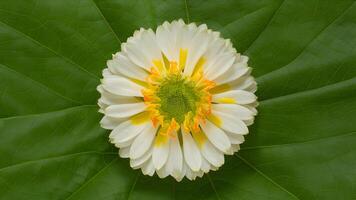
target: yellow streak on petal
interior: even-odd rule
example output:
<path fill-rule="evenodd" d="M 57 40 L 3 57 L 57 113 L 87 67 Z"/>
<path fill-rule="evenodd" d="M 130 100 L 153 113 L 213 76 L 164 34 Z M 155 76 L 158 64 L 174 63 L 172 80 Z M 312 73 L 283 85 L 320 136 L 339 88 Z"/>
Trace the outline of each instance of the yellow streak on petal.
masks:
<path fill-rule="evenodd" d="M 227 98 L 219 98 L 217 101 L 220 103 L 231 104 L 235 104 L 236 102 L 236 100 L 235 99 L 226 97 Z"/>
<path fill-rule="evenodd" d="M 175 137 L 176 134 L 175 134 L 178 130 L 180 126 L 179 125 L 174 118 L 171 120 L 171 122 L 168 128 L 167 127 L 167 132 L 165 133 L 171 137 Z"/>
<path fill-rule="evenodd" d="M 201 57 L 198 61 L 196 65 L 195 66 L 193 73 L 193 77 L 194 76 L 198 73 L 202 73 L 203 67 L 204 63 L 205 65 L 206 59 L 203 57 Z"/>
<path fill-rule="evenodd" d="M 169 73 L 172 74 L 178 74 L 180 72 L 176 62 L 175 61 L 171 61 L 170 64 L 169 69 Z"/>
<path fill-rule="evenodd" d="M 188 51 L 187 49 L 183 49 L 181 48 L 179 52 L 179 69 L 182 70 L 184 69 L 186 62 Z"/>
<path fill-rule="evenodd" d="M 144 89 L 140 91 L 142 92 L 140 93 L 142 93 L 144 97 L 143 98 L 144 101 L 147 102 L 152 101 L 152 100 L 154 97 L 154 90 L 150 89 Z"/>
<path fill-rule="evenodd" d="M 160 81 L 161 81 L 162 77 L 161 78 L 161 74 L 155 67 L 151 67 L 150 71 L 150 75 L 148 76 L 146 81 L 151 85 L 152 83 L 156 83 Z"/>
<path fill-rule="evenodd" d="M 200 122 L 204 122 L 200 116 L 198 115 L 195 117 L 194 117 L 193 121 L 192 119 L 193 122 L 190 129 L 194 132 L 195 130 L 195 132 L 200 130 L 199 124 Z"/>
<path fill-rule="evenodd" d="M 141 80 L 130 78 L 131 81 L 139 85 L 144 87 L 148 87 L 148 84 L 145 82 Z"/>
<path fill-rule="evenodd" d="M 162 60 L 154 60 L 152 61 L 154 65 L 155 65 L 159 72 L 161 72 L 161 73 L 165 71 L 166 70 L 164 66 L 164 62 L 163 64 Z"/>
<path fill-rule="evenodd" d="M 191 131 L 190 130 L 191 123 L 193 118 L 193 114 L 190 110 L 186 115 L 185 113 L 185 117 L 182 128 L 187 132 Z"/>
<path fill-rule="evenodd" d="M 152 123 L 155 128 L 159 127 L 157 126 L 163 123 L 163 117 L 156 113 L 154 113 L 154 115 L 151 119 Z"/>
<path fill-rule="evenodd" d="M 216 125 L 216 126 L 221 127 L 222 124 L 222 120 L 217 116 L 213 114 L 211 114 L 206 118 L 209 118 L 207 119 Z"/>
<path fill-rule="evenodd" d="M 137 125 L 142 124 L 148 121 L 149 119 L 150 121 L 150 113 L 146 111 L 139 113 L 131 117 L 130 118 L 132 124 Z"/>
<path fill-rule="evenodd" d="M 166 69 L 169 69 L 169 61 L 167 57 L 166 58 L 165 54 L 162 53 L 163 62 Z"/>
<path fill-rule="evenodd" d="M 167 143 L 169 138 L 169 136 L 170 135 L 166 134 L 167 128 L 161 127 L 161 128 L 157 134 L 155 140 L 154 146 L 158 147 L 163 145 Z"/>
<path fill-rule="evenodd" d="M 231 89 L 231 86 L 228 84 L 221 84 L 223 85 L 219 85 L 214 87 L 209 90 L 210 93 L 214 94 L 223 92 L 227 91 Z"/>
<path fill-rule="evenodd" d="M 200 148 L 204 145 L 207 139 L 206 135 L 200 130 L 196 131 L 193 131 L 192 133 L 193 137 L 197 143 Z"/>

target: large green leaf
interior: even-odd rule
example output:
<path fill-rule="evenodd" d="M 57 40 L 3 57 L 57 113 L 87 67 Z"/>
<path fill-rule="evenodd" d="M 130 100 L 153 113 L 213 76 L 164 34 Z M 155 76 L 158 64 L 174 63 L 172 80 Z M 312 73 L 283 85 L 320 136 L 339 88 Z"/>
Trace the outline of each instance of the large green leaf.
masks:
<path fill-rule="evenodd" d="M 192 0 L 129 0 L 0 0 L 0 199 L 155 199 L 356 199 L 356 123 L 356 5 L 353 0 L 218 0 L 214 1 Z M 116 151 L 107 141 L 107 132 L 99 126 L 100 115 L 96 103 L 98 96 L 96 88 L 107 59 L 120 48 L 120 43 L 140 27 L 155 27 L 165 21 L 180 18 L 191 22 L 206 23 L 209 27 L 222 32 L 223 36 L 231 39 L 238 50 L 248 55 L 259 85 L 258 95 L 260 102 L 258 118 L 240 152 L 228 158 L 226 163 L 221 169 L 193 182 L 185 180 L 179 183 L 170 178 L 161 180 L 156 177 L 147 177 L 129 167 L 128 160 L 118 158 Z"/>

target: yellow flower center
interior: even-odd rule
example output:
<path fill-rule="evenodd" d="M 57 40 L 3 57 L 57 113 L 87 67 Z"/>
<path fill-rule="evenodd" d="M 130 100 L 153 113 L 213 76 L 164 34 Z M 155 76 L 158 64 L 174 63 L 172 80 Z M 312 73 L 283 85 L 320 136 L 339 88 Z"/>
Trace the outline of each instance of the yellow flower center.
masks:
<path fill-rule="evenodd" d="M 174 119 L 179 123 L 183 123 L 186 114 L 190 112 L 196 114 L 197 104 L 200 100 L 202 95 L 197 89 L 194 82 L 188 80 L 180 75 L 170 75 L 164 79 L 156 92 L 156 94 L 159 100 L 156 103 L 160 104 L 159 109 L 160 114 L 163 115 L 166 121 L 170 121 Z"/>
<path fill-rule="evenodd" d="M 215 84 L 211 81 L 204 79 L 202 71 L 202 66 L 204 62 L 203 58 L 199 60 L 192 75 L 190 76 L 184 76 L 183 73 L 184 65 L 179 65 L 174 61 L 169 61 L 165 58 L 162 60 L 156 60 L 153 62 L 155 66 L 151 68 L 151 72 L 148 78 L 146 87 L 142 92 L 144 96 L 144 100 L 148 108 L 149 113 L 154 126 L 161 126 L 160 133 L 170 135 L 170 133 L 177 130 L 181 127 L 188 131 L 199 130 L 199 123 L 204 122 L 206 117 L 211 113 L 211 95 L 209 91 Z M 180 63 L 185 63 L 186 51 L 181 50 Z"/>

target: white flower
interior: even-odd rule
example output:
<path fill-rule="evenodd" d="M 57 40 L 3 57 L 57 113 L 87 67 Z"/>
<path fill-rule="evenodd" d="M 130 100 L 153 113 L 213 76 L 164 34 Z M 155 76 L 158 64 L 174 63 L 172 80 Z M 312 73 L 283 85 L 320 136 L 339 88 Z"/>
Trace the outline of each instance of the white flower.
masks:
<path fill-rule="evenodd" d="M 248 57 L 240 55 L 232 46 L 230 40 L 222 39 L 219 33 L 208 29 L 206 25 L 186 24 L 181 20 L 170 23 L 166 22 L 159 26 L 156 31 L 140 29 L 121 46 L 121 51 L 113 55 L 113 59 L 107 62 L 108 69 L 104 69 L 102 83 L 98 86 L 98 90 L 101 94 L 99 101 L 100 111 L 105 115 L 101 121 L 101 127 L 112 130 L 109 137 L 111 142 L 120 149 L 118 154 L 124 158 L 130 158 L 130 166 L 135 169 L 141 168 L 143 174 L 152 176 L 156 172 L 161 179 L 171 174 L 178 182 L 185 176 L 191 180 L 212 170 L 216 170 L 224 164 L 224 154 L 230 155 L 239 150 L 239 145 L 244 142 L 244 137 L 248 132 L 247 126 L 252 124 L 255 116 L 257 103 L 255 94 L 256 88 L 256 82 L 250 74 L 251 70 L 247 65 Z"/>

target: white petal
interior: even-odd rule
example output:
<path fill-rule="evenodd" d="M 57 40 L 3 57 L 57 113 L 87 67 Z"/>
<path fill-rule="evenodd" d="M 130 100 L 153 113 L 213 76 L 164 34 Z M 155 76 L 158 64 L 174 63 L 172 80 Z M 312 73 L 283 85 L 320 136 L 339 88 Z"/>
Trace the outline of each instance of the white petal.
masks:
<path fill-rule="evenodd" d="M 103 108 L 105 108 L 111 105 L 122 104 L 134 103 L 141 102 L 141 101 L 134 97 L 130 97 L 122 96 L 112 97 L 115 96 L 109 93 L 108 94 L 110 95 L 103 94 L 98 101 L 99 104 L 103 106 Z"/>
<path fill-rule="evenodd" d="M 163 24 L 157 27 L 156 32 L 156 37 L 157 43 L 160 48 L 165 55 L 169 60 L 176 60 L 175 54 L 177 51 L 175 44 L 176 40 L 176 31 L 173 31 L 173 22 L 172 25 L 167 22 L 164 22 Z"/>
<path fill-rule="evenodd" d="M 124 104 L 112 105 L 106 108 L 105 110 L 105 114 L 108 116 L 118 118 L 122 118 L 129 117 L 133 115 L 137 114 L 144 111 L 146 109 L 146 105 L 142 102 L 140 103 Z"/>
<path fill-rule="evenodd" d="M 132 159 L 136 159 L 144 155 L 150 148 L 155 137 L 157 129 L 152 126 L 149 126 L 145 131 L 144 129 L 140 135 L 136 137 L 131 146 L 130 153 L 130 158 Z"/>
<path fill-rule="evenodd" d="M 252 76 L 247 76 L 242 78 L 240 79 L 242 80 L 237 80 L 236 82 L 232 84 L 232 89 L 235 90 L 245 90 L 253 93 L 256 92 L 257 87 L 257 83 L 256 82 Z"/>
<path fill-rule="evenodd" d="M 243 120 L 248 120 L 253 118 L 254 114 L 254 113 L 247 108 L 243 106 L 234 104 L 214 104 L 213 103 L 212 108 L 213 111 L 229 115 L 236 118 Z"/>
<path fill-rule="evenodd" d="M 228 98 L 233 100 L 238 104 L 247 104 L 255 102 L 257 98 L 253 93 L 242 90 L 231 90 L 229 91 L 213 95 L 213 97 L 212 101 L 218 103 L 223 103 L 224 99 Z"/>
<path fill-rule="evenodd" d="M 202 160 L 201 171 L 202 171 L 206 173 L 208 173 L 209 172 L 211 168 L 211 164 L 203 157 L 202 156 Z"/>
<path fill-rule="evenodd" d="M 161 52 L 156 42 L 156 37 L 152 30 L 151 29 L 147 30 L 141 29 L 140 32 L 141 34 L 136 37 L 132 40 L 127 42 L 128 43 L 124 46 L 123 51 L 125 52 L 132 62 L 141 67 L 149 71 L 152 65 L 152 61 L 155 60 L 161 59 Z"/>
<path fill-rule="evenodd" d="M 171 30 L 172 43 L 172 47 L 173 49 L 171 50 L 172 54 L 170 59 L 174 61 L 178 61 L 179 59 L 179 53 L 180 49 L 188 49 L 189 45 L 190 45 L 190 41 L 196 31 L 196 28 L 190 28 L 181 20 L 177 20 L 179 21 L 173 21 L 170 28 Z"/>
<path fill-rule="evenodd" d="M 117 95 L 126 96 L 134 96 L 141 97 L 143 96 L 141 92 L 141 91 L 143 88 L 143 87 L 133 82 L 126 78 L 117 76 L 115 77 L 106 78 L 102 79 L 103 88 L 109 92 Z"/>
<path fill-rule="evenodd" d="M 156 171 L 159 178 L 164 178 L 168 176 L 169 174 L 169 172 L 168 172 L 166 167 L 162 167 L 161 169 L 157 170 Z"/>
<path fill-rule="evenodd" d="M 183 144 L 183 152 L 185 160 L 190 169 L 194 171 L 198 171 L 200 169 L 201 165 L 201 154 L 199 150 L 197 145 L 191 135 L 192 134 L 185 132 L 182 128 Z"/>
<path fill-rule="evenodd" d="M 243 120 L 244 123 L 248 126 L 252 125 L 254 123 L 254 119 L 249 119 L 251 120 Z"/>
<path fill-rule="evenodd" d="M 123 158 L 128 158 L 129 156 L 129 149 L 131 148 L 128 147 L 124 147 L 126 148 L 120 148 L 119 151 L 119 156 Z"/>
<path fill-rule="evenodd" d="M 106 68 L 102 70 L 102 74 L 104 78 L 108 78 L 115 77 L 117 76 L 115 75 L 107 68 Z"/>
<path fill-rule="evenodd" d="M 258 115 L 256 114 L 258 113 L 256 107 L 260 104 L 256 101 L 250 104 L 246 105 L 243 105 L 250 110 L 254 115 Z"/>
<path fill-rule="evenodd" d="M 122 123 L 113 130 L 109 136 L 110 139 L 112 143 L 123 143 L 128 141 L 132 139 L 142 132 L 145 128 L 146 130 L 148 126 L 152 126 L 151 125 L 149 122 L 137 125 L 132 124 L 131 120 L 129 120 Z"/>
<path fill-rule="evenodd" d="M 126 148 L 130 147 L 131 143 L 132 145 L 133 139 L 130 140 L 125 142 L 119 143 L 120 142 L 114 143 L 115 147 L 122 149 L 120 148 Z"/>
<path fill-rule="evenodd" d="M 116 95 L 109 92 L 103 88 L 103 85 L 99 85 L 97 88 L 97 90 L 101 95 L 101 96 L 98 101 L 98 105 L 99 105 L 101 109 L 105 110 L 109 105 L 118 104 L 134 103 L 139 102 L 139 99 L 135 97 L 125 96 Z"/>
<path fill-rule="evenodd" d="M 220 35 L 213 32 L 210 32 L 211 36 L 210 37 L 211 41 L 207 50 L 204 54 L 204 56 L 207 60 L 207 66 L 212 66 L 211 63 L 216 62 L 214 61 L 218 58 L 216 56 L 224 52 L 225 52 L 225 43 L 224 39 L 220 38 Z"/>
<path fill-rule="evenodd" d="M 101 94 L 101 98 L 99 100 L 103 103 L 109 105 L 123 103 L 127 103 L 138 102 L 137 98 L 135 97 L 126 96 L 118 95 L 108 92 L 110 91 L 105 90 L 102 84 L 97 87 L 97 91 Z"/>
<path fill-rule="evenodd" d="M 170 140 L 167 138 L 167 141 L 160 143 L 159 145 L 155 144 L 154 144 L 152 156 L 153 163 L 155 167 L 156 170 L 160 170 L 166 163 L 168 159 L 169 152 Z M 156 138 L 159 137 L 163 137 L 161 136 L 156 136 Z M 164 137 L 169 137 L 167 136 L 162 136 Z"/>
<path fill-rule="evenodd" d="M 222 166 L 224 163 L 224 153 L 215 148 L 209 141 L 206 141 L 204 145 L 202 145 L 201 150 L 202 154 L 207 161 L 213 165 L 213 166 L 218 167 Z"/>
<path fill-rule="evenodd" d="M 195 180 L 196 176 L 194 172 L 192 170 L 187 164 L 186 162 L 185 169 L 185 176 L 190 180 Z"/>
<path fill-rule="evenodd" d="M 248 134 L 248 129 L 245 123 L 240 119 L 236 117 L 235 116 L 225 112 L 217 112 L 213 110 L 212 109 L 212 114 L 219 118 L 221 120 L 220 123 L 221 124 L 217 124 L 218 126 L 226 131 L 233 132 L 231 133 L 239 134 L 243 135 Z"/>
<path fill-rule="evenodd" d="M 211 166 L 211 170 L 213 171 L 217 171 L 219 168 L 212 165 Z"/>
<path fill-rule="evenodd" d="M 123 122 L 125 119 L 112 118 L 107 116 L 104 116 L 100 122 L 101 127 L 105 128 L 103 129 L 107 129 L 112 130 L 113 129 Z"/>
<path fill-rule="evenodd" d="M 181 172 L 182 174 L 183 158 L 182 151 L 179 143 L 179 139 L 177 135 L 175 138 L 171 138 L 169 153 L 168 159 L 166 164 L 165 167 L 169 174 L 170 173 L 174 178 L 180 177 Z"/>
<path fill-rule="evenodd" d="M 186 168 L 188 168 L 188 167 L 185 161 L 183 161 L 182 165 L 182 169 L 181 174 L 178 175 L 180 176 L 174 177 L 179 183 L 183 178 L 184 176 L 185 178 L 186 172 Z"/>
<path fill-rule="evenodd" d="M 207 137 L 213 145 L 221 151 L 223 152 L 227 152 L 227 151 L 231 146 L 229 139 L 224 132 L 224 131 L 217 127 L 212 123 L 210 121 L 206 121 L 206 123 L 202 124 L 201 125 L 202 129 Z"/>
<path fill-rule="evenodd" d="M 226 133 L 230 140 L 231 144 L 242 144 L 245 140 L 243 135 L 236 134 L 228 132 L 226 132 Z"/>
<path fill-rule="evenodd" d="M 225 72 L 231 67 L 234 62 L 235 58 L 236 57 L 234 52 L 227 52 L 217 57 L 216 61 L 213 63 L 210 64 L 213 65 L 209 67 L 208 66 L 206 71 L 204 71 L 206 77 L 210 80 L 214 80 L 219 76 Z"/>
<path fill-rule="evenodd" d="M 247 63 L 248 57 L 238 55 L 234 63 L 226 72 L 222 74 L 214 80 L 218 85 L 230 82 L 240 78 L 242 76 L 246 74 L 251 70 L 248 66 Z"/>
<path fill-rule="evenodd" d="M 153 175 L 155 171 L 155 169 L 153 165 L 152 159 L 148 159 L 143 165 L 141 169 L 142 173 L 145 175 L 153 176 Z"/>
<path fill-rule="evenodd" d="M 152 152 L 152 148 L 149 149 L 149 150 L 144 153 L 144 155 L 136 159 L 130 159 L 130 166 L 134 169 L 136 169 L 142 167 L 142 166 L 147 160 L 151 158 Z"/>
<path fill-rule="evenodd" d="M 236 152 L 240 150 L 240 145 L 236 144 L 232 145 L 232 151 L 235 152 Z"/>
<path fill-rule="evenodd" d="M 244 90 L 254 93 L 257 91 L 257 84 L 255 81 L 253 82 L 248 86 L 244 88 Z"/>
<path fill-rule="evenodd" d="M 184 22 L 181 20 L 177 20 L 179 21 L 172 21 L 172 23 L 165 22 L 160 26 L 157 27 L 156 36 L 157 43 L 161 50 L 170 61 L 178 61 L 179 59 L 179 52 L 181 48 L 187 48 L 187 45 L 183 44 L 182 39 L 184 36 L 184 34 L 188 29 Z"/>
<path fill-rule="evenodd" d="M 234 153 L 232 146 L 227 152 L 224 153 L 227 155 L 233 155 Z"/>
<path fill-rule="evenodd" d="M 208 34 L 206 32 L 202 31 L 198 31 L 192 39 L 191 37 L 191 43 L 188 49 L 187 59 L 185 68 L 184 70 L 184 74 L 188 76 L 192 74 L 193 71 L 195 66 L 199 59 L 200 59 L 207 49 L 209 42 L 210 39 Z"/>
<path fill-rule="evenodd" d="M 115 147 L 120 148 L 124 148 L 129 147 L 132 143 L 133 140 L 130 140 L 125 142 L 119 143 L 114 143 Z"/>
<path fill-rule="evenodd" d="M 121 74 L 128 77 L 140 80 L 145 80 L 145 79 L 148 75 L 146 71 L 141 68 L 130 61 L 128 57 L 126 56 L 121 52 L 116 54 L 115 54 L 113 59 L 108 61 L 107 60 L 107 65 L 111 72 L 117 74 Z"/>
<path fill-rule="evenodd" d="M 200 170 L 199 172 L 193 172 L 196 173 L 197 178 L 198 177 L 202 177 L 204 174 L 204 172 Z"/>

